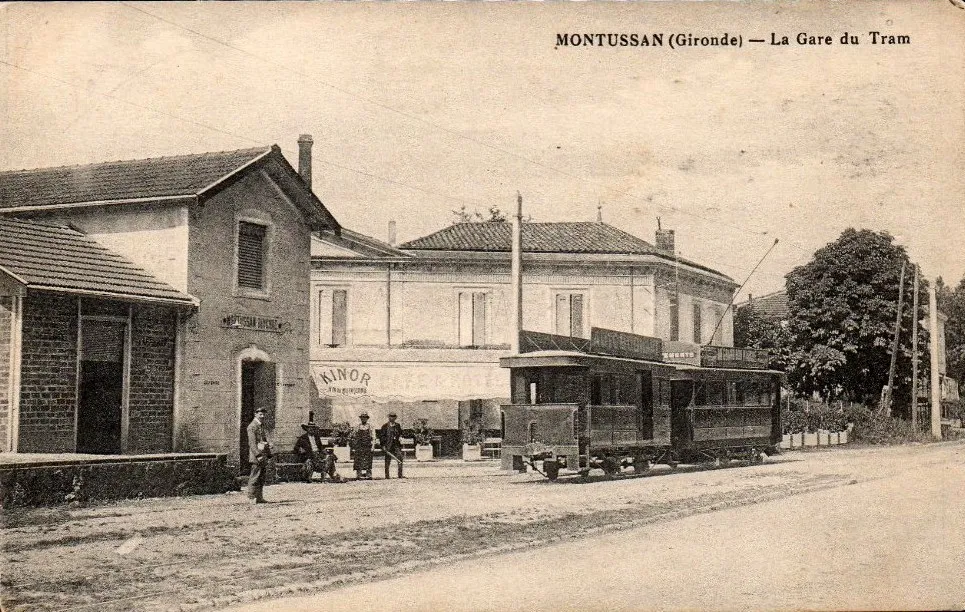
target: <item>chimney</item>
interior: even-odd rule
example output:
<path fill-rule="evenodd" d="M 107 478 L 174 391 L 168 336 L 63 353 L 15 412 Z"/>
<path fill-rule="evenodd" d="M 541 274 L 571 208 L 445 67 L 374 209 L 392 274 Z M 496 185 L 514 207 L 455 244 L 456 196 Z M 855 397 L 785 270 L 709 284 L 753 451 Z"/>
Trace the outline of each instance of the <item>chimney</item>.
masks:
<path fill-rule="evenodd" d="M 655 245 L 657 249 L 671 254 L 675 252 L 675 235 L 674 230 L 666 230 L 658 229 L 655 238 Z"/>
<path fill-rule="evenodd" d="M 311 152 L 313 141 L 311 134 L 301 134 L 298 139 L 299 153 L 298 168 L 298 172 L 309 187 L 310 189 L 312 185 L 312 154 Z"/>
<path fill-rule="evenodd" d="M 388 225 L 388 244 L 392 246 L 396 245 L 396 220 L 389 220 Z"/>

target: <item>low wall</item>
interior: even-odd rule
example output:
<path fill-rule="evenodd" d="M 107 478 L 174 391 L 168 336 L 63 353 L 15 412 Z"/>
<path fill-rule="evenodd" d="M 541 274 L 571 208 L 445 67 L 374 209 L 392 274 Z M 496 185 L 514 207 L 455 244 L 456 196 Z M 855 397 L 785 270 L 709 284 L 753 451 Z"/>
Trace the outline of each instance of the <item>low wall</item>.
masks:
<path fill-rule="evenodd" d="M 226 464 L 226 455 L 212 454 L 193 454 L 189 455 L 168 455 L 26 462 L 0 464 L 0 507 L 7 508 L 19 506 L 43 506 L 136 498 L 221 493 L 238 489 L 233 473 Z"/>

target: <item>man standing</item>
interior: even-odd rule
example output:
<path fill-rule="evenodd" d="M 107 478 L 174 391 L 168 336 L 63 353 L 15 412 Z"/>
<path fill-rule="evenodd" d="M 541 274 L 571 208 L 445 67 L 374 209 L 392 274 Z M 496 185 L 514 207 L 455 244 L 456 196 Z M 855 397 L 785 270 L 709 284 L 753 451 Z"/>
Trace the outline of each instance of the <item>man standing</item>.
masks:
<path fill-rule="evenodd" d="M 265 471 L 267 462 L 271 455 L 271 448 L 266 435 L 263 423 L 266 413 L 264 408 L 260 407 L 255 410 L 253 419 L 247 428 L 249 459 L 251 466 L 251 470 L 249 478 L 249 485 L 248 496 L 251 503 L 265 503 L 266 501 L 263 497 L 263 489 L 265 481 Z"/>
<path fill-rule="evenodd" d="M 372 472 L 373 455 L 372 451 L 373 435 L 373 431 L 372 427 L 368 422 L 369 414 L 364 410 L 359 416 L 361 422 L 352 430 L 352 450 L 354 458 L 354 468 L 356 472 L 356 479 L 372 479 Z"/>
<path fill-rule="evenodd" d="M 397 474 L 398 478 L 403 478 L 402 449 L 401 444 L 402 430 L 401 426 L 396 421 L 397 416 L 395 412 L 388 413 L 388 420 L 379 430 L 379 438 L 381 447 L 384 453 L 385 468 L 385 478 L 390 479 L 390 465 L 393 458 L 397 461 Z"/>

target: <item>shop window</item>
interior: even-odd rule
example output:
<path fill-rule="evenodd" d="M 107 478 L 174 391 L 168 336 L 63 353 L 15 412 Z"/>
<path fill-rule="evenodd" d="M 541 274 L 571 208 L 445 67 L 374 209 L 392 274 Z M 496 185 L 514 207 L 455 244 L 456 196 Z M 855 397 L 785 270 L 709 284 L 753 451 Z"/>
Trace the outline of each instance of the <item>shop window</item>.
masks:
<path fill-rule="evenodd" d="M 486 306 L 487 296 L 486 292 L 459 292 L 458 297 L 458 319 L 459 347 L 479 347 L 487 344 L 487 318 Z"/>
<path fill-rule="evenodd" d="M 556 295 L 555 301 L 556 319 L 556 333 L 560 335 L 567 335 L 573 337 L 585 337 L 584 332 L 585 327 L 584 322 L 585 310 L 584 306 L 585 296 L 580 293 L 562 293 Z"/>
<path fill-rule="evenodd" d="M 318 294 L 318 322 L 319 338 L 318 343 L 332 347 L 343 346 L 347 344 L 347 289 L 321 289 Z"/>
<path fill-rule="evenodd" d="M 698 302 L 693 305 L 693 341 L 699 345 L 702 341 L 702 320 L 701 306 Z"/>
<path fill-rule="evenodd" d="M 238 227 L 237 247 L 238 249 L 237 284 L 239 288 L 252 289 L 262 291 L 266 290 L 265 275 L 266 261 L 267 229 L 265 225 L 240 220 Z"/>

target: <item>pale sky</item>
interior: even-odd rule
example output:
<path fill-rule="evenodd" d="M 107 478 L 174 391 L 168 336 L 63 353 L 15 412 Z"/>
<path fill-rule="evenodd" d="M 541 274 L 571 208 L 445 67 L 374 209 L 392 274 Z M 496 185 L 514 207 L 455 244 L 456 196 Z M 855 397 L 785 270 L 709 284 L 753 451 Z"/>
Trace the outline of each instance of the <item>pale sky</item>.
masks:
<path fill-rule="evenodd" d="M 676 231 L 680 253 L 742 281 L 777 237 L 781 241 L 741 293 L 760 295 L 783 287 L 783 275 L 849 226 L 890 231 L 929 275 L 957 284 L 965 269 L 965 13 L 946 0 L 924 2 L 794 3 L 370 3 L 0 4 L 0 170 L 235 149 L 277 142 L 296 166 L 298 134 L 314 135 L 314 191 L 344 226 L 385 240 L 388 220 L 396 219 L 400 241 L 411 239 L 448 226 L 454 209 L 513 208 L 517 189 L 523 193 L 525 212 L 537 221 L 593 220 L 602 200 L 604 220 L 652 242 L 657 218 Z M 557 33 L 601 33 L 742 35 L 744 46 L 670 49 L 626 47 L 555 48 Z M 871 46 L 871 30 L 911 36 L 911 45 Z M 830 48 L 793 45 L 798 32 L 832 35 Z M 746 42 L 749 37 L 770 40 L 771 31 L 791 38 L 790 47 Z M 839 44 L 844 32 L 862 36 L 858 47 Z"/>

